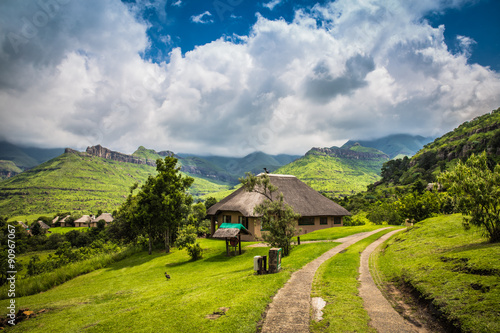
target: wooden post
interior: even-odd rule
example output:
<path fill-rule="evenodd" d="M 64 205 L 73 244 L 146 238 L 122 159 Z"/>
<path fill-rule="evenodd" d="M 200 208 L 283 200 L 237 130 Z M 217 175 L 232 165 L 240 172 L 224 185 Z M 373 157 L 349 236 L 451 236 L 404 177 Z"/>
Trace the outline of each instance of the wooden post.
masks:
<path fill-rule="evenodd" d="M 226 252 L 228 257 L 230 256 L 229 251 L 229 247 L 228 240 L 229 239 L 225 238 L 226 246 Z"/>
<path fill-rule="evenodd" d="M 239 253 L 241 256 L 241 234 L 238 234 L 238 238 L 239 248 Z"/>

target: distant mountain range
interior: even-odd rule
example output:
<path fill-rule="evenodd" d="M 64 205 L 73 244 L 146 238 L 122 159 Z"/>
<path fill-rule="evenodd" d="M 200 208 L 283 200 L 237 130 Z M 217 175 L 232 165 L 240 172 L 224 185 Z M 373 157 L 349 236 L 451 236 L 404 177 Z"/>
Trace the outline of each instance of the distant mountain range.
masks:
<path fill-rule="evenodd" d="M 86 152 L 79 152 L 69 148 L 63 149 L 43 149 L 21 148 L 6 142 L 0 144 L 0 171 L 7 176 L 14 176 L 0 182 L 0 215 L 8 215 L 68 211 L 92 212 L 99 209 L 111 211 L 117 208 L 127 195 L 129 187 L 135 182 L 141 183 L 151 174 L 155 173 L 155 160 L 167 156 L 175 156 L 178 160 L 182 172 L 195 178 L 191 193 L 195 196 L 203 196 L 212 195 L 221 197 L 239 183 L 238 178 L 244 177 L 245 172 L 260 173 L 266 168 L 269 172 L 294 175 L 320 192 L 333 196 L 346 195 L 365 190 L 367 185 L 379 181 L 382 164 L 390 159 L 391 155 L 375 148 L 367 146 L 390 147 L 392 156 L 413 152 L 415 142 L 423 142 L 422 138 L 400 135 L 363 143 L 350 141 L 342 147 L 313 148 L 303 156 L 293 155 L 269 155 L 262 152 L 256 152 L 243 157 L 204 156 L 188 154 L 176 154 L 167 150 L 158 152 L 141 146 L 131 155 L 113 151 L 99 145 L 87 148 Z"/>
<path fill-rule="evenodd" d="M 436 138 L 430 137 L 414 136 L 406 134 L 395 134 L 373 140 L 350 140 L 341 148 L 348 148 L 357 143 L 365 147 L 374 148 L 383 152 L 388 155 L 390 159 L 406 156 L 410 157 L 414 155 L 423 147 L 434 140 Z"/>
<path fill-rule="evenodd" d="M 64 148 L 47 149 L 28 147 L 20 147 L 5 141 L 0 141 L 0 179 L 8 178 L 23 171 L 34 167 L 40 164 L 60 155 L 64 152 Z"/>

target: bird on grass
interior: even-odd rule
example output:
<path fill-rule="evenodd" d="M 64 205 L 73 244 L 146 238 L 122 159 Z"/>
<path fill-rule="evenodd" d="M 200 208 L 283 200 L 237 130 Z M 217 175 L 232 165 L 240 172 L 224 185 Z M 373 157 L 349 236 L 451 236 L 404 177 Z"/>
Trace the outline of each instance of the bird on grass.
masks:
<path fill-rule="evenodd" d="M 165 273 L 164 273 L 167 280 L 171 279 L 170 278 L 170 276 L 169 273 L 168 275 L 166 271 Z"/>

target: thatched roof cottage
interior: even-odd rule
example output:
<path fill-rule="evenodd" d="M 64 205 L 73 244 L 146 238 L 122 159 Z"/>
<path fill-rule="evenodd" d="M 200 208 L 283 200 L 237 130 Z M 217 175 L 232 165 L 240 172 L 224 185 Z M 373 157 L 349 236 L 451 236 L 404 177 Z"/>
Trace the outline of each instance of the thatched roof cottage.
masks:
<path fill-rule="evenodd" d="M 114 219 L 110 213 L 102 213 L 102 214 L 92 220 L 90 224 L 91 227 L 97 227 L 97 222 L 101 221 L 99 220 L 104 220 L 105 222 L 105 226 L 108 226 Z"/>
<path fill-rule="evenodd" d="M 91 222 L 93 218 L 93 215 L 92 217 L 88 215 L 84 215 L 78 219 L 74 221 L 74 226 L 77 227 L 89 227 Z"/>
<path fill-rule="evenodd" d="M 60 226 L 63 227 L 69 227 L 71 226 L 69 222 L 67 222 L 69 218 L 72 215 L 68 215 L 66 216 L 62 219 L 58 222 L 60 222 Z"/>
<path fill-rule="evenodd" d="M 292 207 L 295 212 L 301 215 L 298 224 L 302 234 L 321 229 L 343 225 L 343 217 L 352 215 L 348 211 L 339 205 L 322 195 L 294 176 L 289 175 L 269 174 L 268 175 L 272 184 L 278 187 L 278 191 L 274 192 L 276 197 L 280 192 L 283 193 L 284 201 Z M 238 223 L 242 224 L 247 228 L 251 235 L 242 236 L 242 240 L 254 240 L 261 237 L 262 233 L 259 216 L 254 213 L 254 207 L 262 202 L 266 199 L 262 194 L 255 192 L 247 192 L 244 188 L 240 188 L 208 209 L 207 214 L 211 220 L 211 234 L 214 234 L 216 227 L 216 223 Z"/>
<path fill-rule="evenodd" d="M 36 222 L 40 225 L 41 228 L 45 230 L 50 229 L 50 228 L 47 224 L 40 220 Z"/>

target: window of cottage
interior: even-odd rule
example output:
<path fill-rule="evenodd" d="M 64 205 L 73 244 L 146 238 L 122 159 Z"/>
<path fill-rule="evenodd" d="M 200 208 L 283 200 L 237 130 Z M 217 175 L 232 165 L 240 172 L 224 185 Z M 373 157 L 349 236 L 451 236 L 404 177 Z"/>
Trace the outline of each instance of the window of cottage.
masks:
<path fill-rule="evenodd" d="M 341 224 L 342 222 L 342 217 L 338 216 L 335 216 L 334 219 L 334 224 Z"/>
<path fill-rule="evenodd" d="M 298 225 L 314 225 L 314 217 L 301 217 L 299 220 Z"/>
<path fill-rule="evenodd" d="M 320 225 L 326 225 L 328 224 L 328 220 L 327 217 L 320 217 Z"/>
<path fill-rule="evenodd" d="M 240 216 L 238 218 L 238 223 L 242 224 L 247 230 L 249 226 L 249 219 L 248 217 Z"/>

